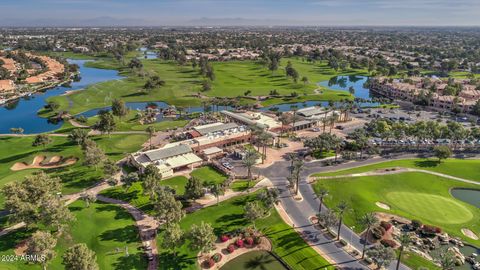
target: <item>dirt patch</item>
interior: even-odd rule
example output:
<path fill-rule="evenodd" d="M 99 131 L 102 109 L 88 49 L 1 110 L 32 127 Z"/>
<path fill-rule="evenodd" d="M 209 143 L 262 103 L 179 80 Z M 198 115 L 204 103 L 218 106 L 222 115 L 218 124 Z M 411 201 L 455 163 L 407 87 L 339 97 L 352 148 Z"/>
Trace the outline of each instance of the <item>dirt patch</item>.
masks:
<path fill-rule="evenodd" d="M 24 255 L 26 250 L 27 250 L 28 246 L 27 245 L 27 240 L 22 240 L 24 241 L 19 242 L 15 247 L 14 251 L 15 255 L 19 256 Z"/>
<path fill-rule="evenodd" d="M 13 171 L 17 171 L 29 169 L 47 169 L 63 167 L 75 164 L 78 160 L 77 158 L 73 157 L 65 158 L 61 156 L 54 156 L 50 158 L 48 162 L 45 162 L 46 158 L 46 156 L 35 156 L 31 164 L 27 164 L 26 162 L 18 162 L 13 165 L 10 169 Z"/>
<path fill-rule="evenodd" d="M 390 206 L 384 203 L 380 202 L 376 202 L 375 205 L 379 207 L 386 210 L 390 210 L 391 209 Z"/>
<path fill-rule="evenodd" d="M 479 240 L 479 237 L 472 231 L 468 229 L 464 228 L 462 228 L 461 231 L 464 235 L 474 240 Z"/>

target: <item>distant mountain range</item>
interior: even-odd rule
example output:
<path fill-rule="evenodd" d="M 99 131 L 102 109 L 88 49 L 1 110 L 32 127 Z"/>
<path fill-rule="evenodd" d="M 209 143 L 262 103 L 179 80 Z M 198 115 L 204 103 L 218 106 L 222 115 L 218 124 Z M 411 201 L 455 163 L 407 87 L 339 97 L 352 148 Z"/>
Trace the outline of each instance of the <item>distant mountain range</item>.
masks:
<path fill-rule="evenodd" d="M 182 22 L 158 22 L 135 18 L 118 18 L 106 16 L 87 19 L 58 19 L 52 18 L 38 19 L 10 18 L 0 17 L 0 26 L 7 27 L 27 27 L 31 26 L 36 27 L 59 27 L 66 26 L 71 27 L 75 26 L 82 27 L 100 27 L 123 26 L 166 26 L 170 25 L 201 26 L 267 26 L 290 25 L 302 25 L 306 24 L 305 22 L 286 20 L 268 19 L 229 18 L 211 18 L 205 17 Z"/>
<path fill-rule="evenodd" d="M 9 27 L 26 27 L 30 26 L 47 27 L 78 26 L 79 27 L 93 27 L 100 26 L 98 27 L 119 26 L 152 26 L 156 25 L 146 20 L 133 18 L 117 18 L 106 16 L 103 17 L 99 17 L 88 19 L 57 19 L 53 18 L 43 19 L 32 19 L 4 18 L 0 17 L 0 26 Z"/>

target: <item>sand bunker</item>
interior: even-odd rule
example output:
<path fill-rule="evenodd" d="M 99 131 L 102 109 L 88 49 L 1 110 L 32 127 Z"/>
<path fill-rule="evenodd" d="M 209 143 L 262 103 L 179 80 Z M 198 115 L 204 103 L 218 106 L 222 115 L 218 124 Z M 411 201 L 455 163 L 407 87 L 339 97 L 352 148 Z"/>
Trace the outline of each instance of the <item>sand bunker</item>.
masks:
<path fill-rule="evenodd" d="M 375 204 L 379 207 L 386 210 L 390 210 L 391 209 L 390 206 L 384 203 L 380 202 L 376 202 Z"/>
<path fill-rule="evenodd" d="M 24 170 L 29 169 L 46 169 L 63 167 L 75 164 L 78 160 L 79 159 L 71 157 L 69 158 L 65 158 L 61 156 L 55 156 L 51 157 L 47 162 L 47 160 L 46 156 L 35 156 L 31 164 L 27 164 L 26 162 L 18 162 L 13 165 L 10 169 L 14 171 Z"/>
<path fill-rule="evenodd" d="M 464 228 L 462 228 L 461 231 L 464 235 L 474 240 L 478 240 L 479 238 L 474 232 L 468 229 Z"/>

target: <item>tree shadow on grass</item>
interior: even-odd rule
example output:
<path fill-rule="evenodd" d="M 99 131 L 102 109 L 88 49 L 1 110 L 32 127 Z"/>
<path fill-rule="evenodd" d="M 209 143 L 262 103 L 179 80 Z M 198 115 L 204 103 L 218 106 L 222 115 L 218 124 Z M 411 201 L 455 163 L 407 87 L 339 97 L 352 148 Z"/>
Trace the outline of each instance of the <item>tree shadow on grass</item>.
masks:
<path fill-rule="evenodd" d="M 90 187 L 101 180 L 101 176 L 97 175 L 86 176 L 84 171 L 79 168 L 75 169 L 76 168 L 67 168 L 60 171 L 55 170 L 51 171 L 49 170 L 45 172 L 50 173 L 54 173 L 63 180 L 62 182 L 66 188 L 76 188 L 78 189 Z"/>
<path fill-rule="evenodd" d="M 243 266 L 246 269 L 259 269 L 264 270 L 269 269 L 274 265 L 270 265 L 278 261 L 276 259 L 271 255 L 267 253 L 264 254 L 261 254 L 247 261 Z"/>
<path fill-rule="evenodd" d="M 71 212 L 76 212 L 80 211 L 84 209 L 83 207 L 74 206 L 70 206 L 68 207 Z"/>
<path fill-rule="evenodd" d="M 104 192 L 101 194 L 107 197 L 116 199 L 121 200 L 126 202 L 130 202 L 139 198 L 140 192 L 139 190 L 133 190 L 129 191 L 123 188 L 119 189 L 116 189 L 108 190 Z"/>
<path fill-rule="evenodd" d="M 115 212 L 115 217 L 113 218 L 118 220 L 120 219 L 129 220 L 133 220 L 133 217 L 125 210 L 118 206 L 110 204 L 103 204 L 97 207 L 97 211 L 101 212 L 102 211 Z"/>
<path fill-rule="evenodd" d="M 135 97 L 148 95 L 148 93 L 141 91 L 143 92 L 138 91 L 140 92 L 137 92 L 121 96 L 124 98 L 131 97 Z"/>
<path fill-rule="evenodd" d="M 419 161 L 415 161 L 414 163 L 416 167 L 427 168 L 437 167 L 441 163 L 437 160 L 423 160 Z"/>
<path fill-rule="evenodd" d="M 4 252 L 9 250 L 11 249 L 15 249 L 16 245 L 17 245 L 21 242 L 29 237 L 35 231 L 34 229 L 30 229 L 22 228 L 23 229 L 19 229 L 1 237 L 0 244 L 0 252 Z"/>
<path fill-rule="evenodd" d="M 161 265 L 162 269 L 184 269 L 188 268 L 196 263 L 196 257 L 188 257 L 187 255 L 183 254 L 178 254 L 175 256 L 170 252 L 162 252 L 159 256 L 159 265 Z"/>
<path fill-rule="evenodd" d="M 105 231 L 99 236 L 102 241 L 106 241 L 111 240 L 119 242 L 133 243 L 139 241 L 138 231 L 135 225 L 129 225 L 122 228 L 121 228 L 110 230 Z"/>
<path fill-rule="evenodd" d="M 140 252 L 141 253 L 131 254 L 128 256 L 123 256 L 117 259 L 113 264 L 114 269 L 119 269 L 117 270 L 126 269 L 147 269 L 148 262 L 147 261 L 146 257 Z"/>

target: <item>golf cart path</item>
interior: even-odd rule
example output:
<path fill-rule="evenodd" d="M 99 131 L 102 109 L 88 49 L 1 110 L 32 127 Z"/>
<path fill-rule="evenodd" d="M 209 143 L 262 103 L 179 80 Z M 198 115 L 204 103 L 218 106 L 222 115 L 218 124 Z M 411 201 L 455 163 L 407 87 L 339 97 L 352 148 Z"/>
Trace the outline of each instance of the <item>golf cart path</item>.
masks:
<path fill-rule="evenodd" d="M 450 175 L 432 171 L 419 169 L 410 168 L 396 167 L 397 169 L 393 171 L 371 171 L 360 173 L 349 174 L 332 176 L 318 176 L 310 178 L 310 183 L 314 182 L 315 180 L 328 179 L 349 178 L 353 177 L 372 176 L 377 176 L 394 174 L 398 174 L 408 172 L 419 172 L 446 178 L 453 180 L 462 182 L 476 185 L 480 185 L 480 182 L 462 178 Z"/>
<path fill-rule="evenodd" d="M 157 269 L 158 265 L 158 251 L 156 241 L 156 231 L 160 224 L 154 217 L 148 215 L 142 211 L 126 202 L 119 200 L 106 197 L 101 195 L 96 195 L 97 199 L 104 202 L 117 205 L 123 208 L 132 215 L 135 220 L 136 227 L 138 228 L 139 234 L 143 245 L 145 249 L 150 249 L 153 256 L 153 260 L 149 261 L 148 270 L 153 270 Z"/>

